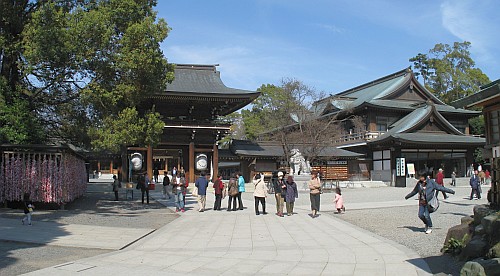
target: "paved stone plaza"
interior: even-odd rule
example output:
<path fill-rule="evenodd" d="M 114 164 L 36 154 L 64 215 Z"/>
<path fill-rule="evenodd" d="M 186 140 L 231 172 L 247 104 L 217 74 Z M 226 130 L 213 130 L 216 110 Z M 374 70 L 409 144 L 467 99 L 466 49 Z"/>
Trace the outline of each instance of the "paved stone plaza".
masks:
<path fill-rule="evenodd" d="M 209 193 L 207 200 L 207 212 L 198 213 L 195 198 L 187 196 L 187 212 L 168 224 L 154 231 L 150 229 L 72 225 L 64 225 L 47 222 L 38 222 L 32 227 L 19 227 L 19 221 L 12 219 L 1 219 L 3 239 L 63 246 L 121 250 L 50 267 L 29 273 L 29 275 L 190 275 L 279 274 L 302 275 L 428 275 L 431 271 L 427 263 L 412 249 L 348 223 L 333 215 L 332 193 L 325 193 L 322 197 L 322 215 L 314 219 L 309 216 L 308 193 L 300 193 L 296 206 L 296 215 L 280 218 L 274 215 L 274 196 L 270 195 L 267 202 L 268 215 L 255 216 L 253 209 L 253 199 L 251 193 L 243 194 L 245 210 L 236 212 L 212 211 L 213 195 Z M 415 227 L 421 226 L 416 217 L 416 201 L 401 199 L 410 188 L 386 188 L 344 189 L 348 210 L 380 209 L 386 207 L 396 209 L 411 206 L 415 206 Z M 445 204 L 464 201 L 468 191 L 467 187 L 457 187 L 457 195 L 450 198 Z M 158 189 L 151 194 L 159 202 L 172 209 L 174 203 L 170 200 L 163 200 Z M 42 235 L 29 235 L 29 231 L 35 231 Z M 394 231 L 406 231 L 403 229 L 394 229 Z M 224 208 L 228 201 L 223 201 Z"/>

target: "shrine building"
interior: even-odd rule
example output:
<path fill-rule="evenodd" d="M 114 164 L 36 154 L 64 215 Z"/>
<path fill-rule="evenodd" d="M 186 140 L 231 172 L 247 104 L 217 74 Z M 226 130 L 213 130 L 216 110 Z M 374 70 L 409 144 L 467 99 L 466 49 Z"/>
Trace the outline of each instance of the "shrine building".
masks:
<path fill-rule="evenodd" d="M 148 174 L 152 175 L 154 168 L 158 169 L 161 176 L 165 170 L 171 171 L 175 167 L 178 172 L 184 171 L 190 182 L 194 182 L 195 177 L 203 170 L 217 175 L 219 159 L 218 141 L 230 132 L 230 122 L 224 121 L 220 118 L 246 106 L 259 96 L 260 92 L 232 88 L 225 86 L 220 77 L 220 73 L 215 65 L 175 64 L 175 80 L 167 86 L 166 91 L 161 91 L 149 97 L 140 105 L 139 109 L 146 110 L 154 106 L 156 111 L 160 113 L 165 123 L 164 130 L 159 144 L 153 148 L 127 147 L 127 154 L 122 155 L 123 172 L 130 172 L 130 158 L 133 153 L 141 153 L 144 159 Z"/>

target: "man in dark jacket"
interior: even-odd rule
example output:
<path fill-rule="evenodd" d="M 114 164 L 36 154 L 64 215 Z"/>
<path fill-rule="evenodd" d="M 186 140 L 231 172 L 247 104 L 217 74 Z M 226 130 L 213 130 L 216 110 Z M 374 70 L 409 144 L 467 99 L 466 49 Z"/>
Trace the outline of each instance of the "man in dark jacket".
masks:
<path fill-rule="evenodd" d="M 432 221 L 430 216 L 429 203 L 436 195 L 436 191 L 440 191 L 453 194 L 456 192 L 443 186 L 438 185 L 436 182 L 429 178 L 426 178 L 426 174 L 420 175 L 420 179 L 415 186 L 412 192 L 410 192 L 404 199 L 408 199 L 419 193 L 419 211 L 418 215 L 420 219 L 424 222 L 425 226 L 425 233 L 429 235 L 432 231 Z"/>
<path fill-rule="evenodd" d="M 148 188 L 149 182 L 149 177 L 147 177 L 146 172 L 144 172 L 138 176 L 138 185 L 141 191 L 142 199 L 142 204 L 144 204 L 144 197 L 146 194 L 147 204 L 149 204 L 149 192 Z"/>
<path fill-rule="evenodd" d="M 474 172 L 471 177 L 470 180 L 471 192 L 470 196 L 470 200 L 472 200 L 475 193 L 477 199 L 481 199 L 480 188 L 480 180 L 478 174 L 478 170 L 474 170 Z"/>
<path fill-rule="evenodd" d="M 204 212 L 205 208 L 206 200 L 206 193 L 208 185 L 208 180 L 207 180 L 205 172 L 201 172 L 201 173 L 200 177 L 196 180 L 195 185 L 198 189 L 198 198 L 199 212 Z"/>

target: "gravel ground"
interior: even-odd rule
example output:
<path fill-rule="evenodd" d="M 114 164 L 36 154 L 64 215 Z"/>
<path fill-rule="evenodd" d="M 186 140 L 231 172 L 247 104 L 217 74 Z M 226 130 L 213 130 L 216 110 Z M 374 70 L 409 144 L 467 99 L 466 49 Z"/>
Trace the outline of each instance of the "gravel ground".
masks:
<path fill-rule="evenodd" d="M 111 188 L 110 183 L 90 183 L 84 196 L 65 206 L 65 210 L 36 210 L 33 216 L 33 222 L 40 221 L 55 222 L 63 224 L 77 224 L 136 228 L 148 228 L 157 229 L 167 224 L 177 218 L 176 214 L 155 201 L 151 200 L 149 205 L 142 205 L 140 199 L 140 191 L 134 191 L 135 200 L 126 200 L 114 201 L 114 193 L 110 192 Z M 63 263 L 110 252 L 110 250 L 90 249 L 43 245 L 6 241 L 0 241 L 0 272 L 0 276 L 17 275 Z M 0 217 L 22 219 L 23 211 L 4 208 L 0 210 Z M 124 192 L 120 192 L 120 199 L 126 198 Z"/>
<path fill-rule="evenodd" d="M 473 214 L 473 206 L 486 203 L 485 199 L 474 201 L 465 200 L 471 189 L 464 187 L 455 188 L 456 194 L 452 197 L 463 199 L 457 202 L 445 202 L 441 201 L 440 209 L 435 213 L 431 215 L 434 227 L 432 234 L 426 235 L 423 231 L 423 224 L 418 217 L 418 203 L 415 196 L 413 200 L 415 201 L 415 206 L 357 210 L 347 210 L 346 213 L 340 215 L 330 212 L 327 214 L 332 215 L 365 229 L 406 246 L 416 251 L 420 256 L 424 258 L 429 265 L 433 273 L 439 275 L 459 275 L 459 270 L 464 264 L 447 255 L 443 255 L 440 251 L 443 245 L 448 229 L 453 226 L 460 224 L 460 219 L 464 216 L 468 216 Z M 373 202 L 383 198 L 387 201 L 387 196 L 392 194 L 397 199 L 405 195 L 411 189 L 405 188 L 380 188 L 376 189 L 369 189 L 373 192 L 368 193 L 368 189 L 360 190 L 362 189 L 344 191 L 347 209 L 350 202 L 358 202 L 363 199 L 370 200 L 367 202 Z"/>

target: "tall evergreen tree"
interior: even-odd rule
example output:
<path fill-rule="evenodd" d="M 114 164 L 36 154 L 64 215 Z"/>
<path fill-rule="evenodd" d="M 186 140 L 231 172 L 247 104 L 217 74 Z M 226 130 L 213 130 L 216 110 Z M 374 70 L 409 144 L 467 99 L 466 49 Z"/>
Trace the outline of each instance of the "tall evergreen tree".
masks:
<path fill-rule="evenodd" d="M 408 60 L 412 63 L 417 76 L 421 76 L 426 88 L 433 93 L 444 102 L 449 103 L 479 91 L 479 87 L 490 82 L 489 78 L 478 68 L 475 67 L 475 63 L 470 54 L 471 42 L 463 41 L 465 42 L 456 42 L 452 45 L 444 44 L 436 44 L 434 48 L 429 50 L 429 54 L 420 54 Z"/>
<path fill-rule="evenodd" d="M 109 129 L 107 122 L 124 117 L 135 109 L 147 95 L 163 90 L 168 82 L 173 80 L 173 67 L 167 63 L 159 45 L 167 36 L 170 29 L 164 20 L 156 18 L 155 0 L 101 0 L 91 1 L 69 0 L 47 1 L 12 0 L 0 2 L 2 13 L 0 25 L 0 104 L 11 108 L 0 111 L 0 137 L 3 142 L 29 143 L 50 138 L 56 138 L 82 144 L 89 144 L 89 133 L 94 140 L 111 139 L 107 146 L 94 142 L 95 147 L 110 149 L 112 144 L 126 144 L 135 140 L 139 143 L 155 143 L 162 129 L 156 127 L 127 140 Z M 142 111 L 136 121 L 127 121 L 128 126 L 149 122 L 153 125 L 160 125 L 159 115 L 151 111 Z M 19 137 L 8 131 L 8 127 L 28 131 Z M 33 131 L 32 125 L 37 125 L 41 131 Z"/>

